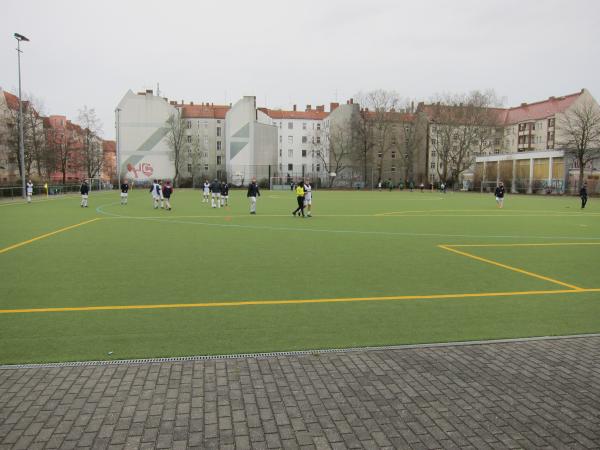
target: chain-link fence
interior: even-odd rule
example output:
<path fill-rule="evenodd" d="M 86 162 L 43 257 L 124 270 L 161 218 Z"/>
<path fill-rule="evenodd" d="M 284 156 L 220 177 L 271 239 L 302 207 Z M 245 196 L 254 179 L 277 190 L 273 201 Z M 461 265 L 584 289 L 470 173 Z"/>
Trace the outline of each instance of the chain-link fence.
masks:
<path fill-rule="evenodd" d="M 81 185 L 79 184 L 69 184 L 65 185 L 57 184 L 41 184 L 33 186 L 33 196 L 57 196 L 61 195 L 79 193 Z M 4 187 L 0 187 L 0 200 L 8 200 L 22 198 L 23 194 L 22 186 L 6 186 Z M 93 191 L 111 189 L 112 185 L 98 181 L 100 180 L 92 179 L 90 182 L 90 189 Z"/>

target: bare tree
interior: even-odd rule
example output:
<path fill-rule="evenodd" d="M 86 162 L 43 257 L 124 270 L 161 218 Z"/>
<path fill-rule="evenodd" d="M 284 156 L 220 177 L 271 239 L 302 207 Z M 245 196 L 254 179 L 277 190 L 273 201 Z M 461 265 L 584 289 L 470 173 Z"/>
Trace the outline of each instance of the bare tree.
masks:
<path fill-rule="evenodd" d="M 174 163 L 175 172 L 174 185 L 178 186 L 183 155 L 185 144 L 185 121 L 182 115 L 181 109 L 176 109 L 168 118 L 165 124 L 167 131 L 166 138 L 167 144 L 171 151 L 171 159 Z"/>
<path fill-rule="evenodd" d="M 584 170 L 586 165 L 595 159 L 600 157 L 600 108 L 592 101 L 588 100 L 575 107 L 559 117 L 559 127 L 562 135 L 561 142 L 557 143 L 565 149 L 565 153 L 577 161 L 579 168 L 579 189 L 582 185 L 584 180 Z"/>
<path fill-rule="evenodd" d="M 78 121 L 83 131 L 82 153 L 83 163 L 86 173 L 89 178 L 93 178 L 99 175 L 104 161 L 103 155 L 102 142 L 100 136 L 102 133 L 102 125 L 100 119 L 96 116 L 95 109 L 84 106 L 79 112 Z"/>
<path fill-rule="evenodd" d="M 24 136 L 24 141 L 29 150 L 30 159 L 26 160 L 27 172 L 30 176 L 31 172 L 31 167 L 35 162 L 35 167 L 40 178 L 45 174 L 49 174 L 47 163 L 48 163 L 46 142 L 43 121 L 44 106 L 42 101 L 30 94 L 27 101 L 28 107 L 24 113 L 24 128 L 27 132 Z"/>
<path fill-rule="evenodd" d="M 203 156 L 204 152 L 201 143 L 200 136 L 197 132 L 191 135 L 191 143 L 187 144 L 188 159 L 191 165 L 192 182 L 192 186 L 194 188 L 195 180 L 200 177 L 200 169 L 204 160 Z"/>
<path fill-rule="evenodd" d="M 376 161 L 378 179 L 382 180 L 383 162 L 389 152 L 398 148 L 398 143 L 395 124 L 398 120 L 397 111 L 400 107 L 400 98 L 396 92 L 378 89 L 364 94 L 358 94 L 357 97 L 362 108 L 354 124 L 357 135 L 357 155 L 363 166 L 363 173 L 365 182 L 367 177 L 367 168 L 369 160 L 373 158 L 371 151 L 377 156 Z"/>
<path fill-rule="evenodd" d="M 431 111 L 431 147 L 437 152 L 438 163 L 436 168 L 439 178 L 444 182 L 457 183 L 461 174 L 472 166 L 474 153 L 481 153 L 492 146 L 492 136 L 498 121 L 497 111 L 491 107 L 496 98 L 492 90 L 481 94 L 478 90 L 466 95 L 445 96 L 429 107 Z"/>
<path fill-rule="evenodd" d="M 29 122 L 26 118 L 30 115 L 30 103 L 24 99 L 22 106 L 23 118 L 23 138 L 25 175 L 22 174 L 21 167 L 20 139 L 19 122 L 19 109 L 15 109 L 9 108 L 7 144 L 9 149 L 10 159 L 17 162 L 18 169 L 20 178 L 27 175 L 30 171 L 32 160 L 32 154 L 30 149 L 28 136 L 30 135 Z"/>
<path fill-rule="evenodd" d="M 351 121 L 345 121 L 345 122 L 331 126 L 329 134 L 328 149 L 317 148 L 313 150 L 317 158 L 322 164 L 324 169 L 328 175 L 329 179 L 329 188 L 333 187 L 335 181 L 341 172 L 348 167 L 350 160 L 349 158 L 353 152 L 354 148 L 353 131 L 351 127 Z"/>
<path fill-rule="evenodd" d="M 426 125 L 424 120 L 419 116 L 417 115 L 413 117 L 412 122 L 406 122 L 402 124 L 401 137 L 399 143 L 399 152 L 403 158 L 404 178 L 405 181 L 414 181 L 415 175 L 414 170 L 416 161 L 420 152 L 423 148 L 426 137 Z"/>
<path fill-rule="evenodd" d="M 52 168 L 51 171 L 56 170 L 60 171 L 62 175 L 62 185 L 66 184 L 66 176 L 68 168 L 68 163 L 72 158 L 76 152 L 77 142 L 76 134 L 72 125 L 68 122 L 64 128 L 50 128 L 46 130 L 46 138 L 49 152 L 49 164 Z"/>

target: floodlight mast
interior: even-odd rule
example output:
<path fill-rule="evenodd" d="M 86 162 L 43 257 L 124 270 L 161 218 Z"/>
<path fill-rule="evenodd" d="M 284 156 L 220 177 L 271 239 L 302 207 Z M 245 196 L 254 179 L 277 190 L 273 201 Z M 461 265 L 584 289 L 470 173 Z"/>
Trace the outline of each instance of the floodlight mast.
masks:
<path fill-rule="evenodd" d="M 28 38 L 18 33 L 14 33 L 14 36 L 17 41 L 18 47 L 17 46 L 18 58 L 18 72 L 19 94 L 19 145 L 20 167 L 22 182 L 22 196 L 24 200 L 26 197 L 26 176 L 25 172 L 24 149 L 23 117 L 21 86 L 21 78 L 20 55 L 22 52 L 20 49 L 20 41 L 30 42 Z"/>

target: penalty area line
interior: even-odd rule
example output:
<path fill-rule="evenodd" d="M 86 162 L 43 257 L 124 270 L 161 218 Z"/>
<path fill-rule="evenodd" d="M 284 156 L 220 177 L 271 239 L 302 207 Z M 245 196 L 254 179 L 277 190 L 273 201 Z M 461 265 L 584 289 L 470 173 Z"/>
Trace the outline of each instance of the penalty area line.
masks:
<path fill-rule="evenodd" d="M 600 292 L 600 288 L 587 288 L 583 289 L 522 291 L 504 292 L 476 293 L 441 294 L 392 296 L 382 297 L 352 297 L 344 298 L 271 300 L 193 303 L 186 303 L 146 305 L 124 305 L 102 306 L 72 307 L 17 309 L 6 309 L 0 310 L 0 314 L 46 313 L 65 312 L 115 311 L 133 310 L 168 309 L 199 308 L 212 308 L 225 307 L 285 305 L 329 303 L 340 303 L 380 301 L 423 300 L 499 297 L 565 294 L 572 294 L 590 292 Z"/>
<path fill-rule="evenodd" d="M 62 228 L 30 239 L 7 247 L 0 249 L 0 254 L 5 253 L 9 251 L 23 246 L 45 238 L 52 236 L 56 234 L 70 230 L 74 228 L 88 224 L 102 219 L 103 218 L 96 218 L 89 220 Z"/>

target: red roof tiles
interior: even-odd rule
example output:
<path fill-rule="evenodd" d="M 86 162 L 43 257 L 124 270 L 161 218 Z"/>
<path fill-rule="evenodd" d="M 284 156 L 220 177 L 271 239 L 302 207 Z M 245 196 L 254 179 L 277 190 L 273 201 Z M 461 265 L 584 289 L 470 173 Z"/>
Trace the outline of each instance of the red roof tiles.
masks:
<path fill-rule="evenodd" d="M 230 107 L 226 105 L 185 105 L 181 107 L 182 109 L 182 116 L 185 118 L 205 118 L 224 119 L 226 114 Z"/>
<path fill-rule="evenodd" d="M 329 112 L 321 111 L 314 109 L 315 110 L 300 111 L 274 110 L 262 107 L 257 109 L 259 109 L 273 119 L 294 119 L 317 120 L 322 120 L 326 118 L 329 114 Z"/>
<path fill-rule="evenodd" d="M 569 108 L 577 99 L 582 94 L 582 90 L 580 92 L 559 97 L 550 97 L 549 99 L 528 104 L 525 103 L 517 107 L 505 108 L 488 108 L 496 112 L 498 117 L 499 125 L 510 125 L 526 121 L 543 119 L 551 117 L 558 113 L 563 112 Z M 438 105 L 431 104 L 427 105 L 423 104 L 419 106 L 419 111 L 424 112 L 430 119 L 435 115 Z M 446 107 L 451 108 L 451 106 Z"/>

